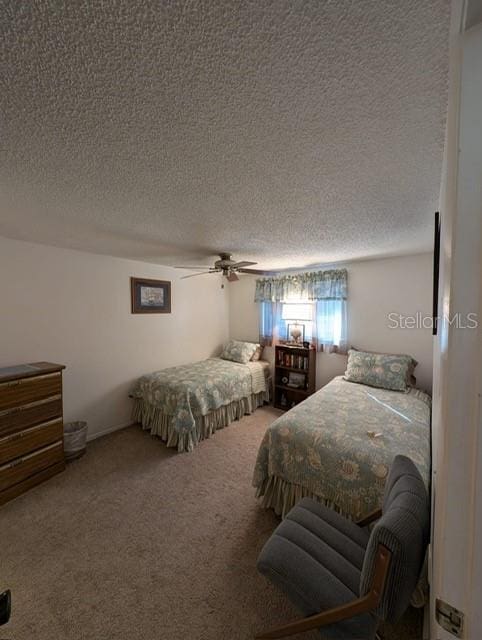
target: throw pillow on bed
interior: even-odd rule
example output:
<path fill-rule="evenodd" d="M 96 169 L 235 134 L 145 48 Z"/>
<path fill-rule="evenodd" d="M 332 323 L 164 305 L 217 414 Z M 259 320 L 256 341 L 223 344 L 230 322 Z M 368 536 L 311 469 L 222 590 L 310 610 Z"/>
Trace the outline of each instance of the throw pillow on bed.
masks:
<path fill-rule="evenodd" d="M 347 369 L 344 376 L 345 380 L 384 389 L 400 391 L 406 391 L 410 368 L 413 366 L 411 356 L 405 355 L 395 355 L 364 352 L 351 349 L 348 352 L 348 358 Z"/>
<path fill-rule="evenodd" d="M 362 351 L 365 353 L 390 356 L 399 355 L 402 357 L 409 357 L 411 361 L 410 365 L 407 372 L 407 378 L 406 383 L 408 387 L 416 387 L 416 378 L 414 374 L 414 370 L 418 364 L 417 360 L 410 356 L 406 356 L 405 354 L 397 354 L 383 353 L 363 350 L 356 347 L 352 345 L 351 349 L 355 351 Z"/>
<path fill-rule="evenodd" d="M 251 361 L 256 362 L 260 360 L 263 352 L 263 346 L 259 345 L 261 344 L 256 344 L 256 349 L 251 358 Z"/>
<path fill-rule="evenodd" d="M 248 363 L 255 352 L 258 345 L 253 343 L 231 340 L 224 347 L 220 357 L 223 359 L 244 364 Z"/>

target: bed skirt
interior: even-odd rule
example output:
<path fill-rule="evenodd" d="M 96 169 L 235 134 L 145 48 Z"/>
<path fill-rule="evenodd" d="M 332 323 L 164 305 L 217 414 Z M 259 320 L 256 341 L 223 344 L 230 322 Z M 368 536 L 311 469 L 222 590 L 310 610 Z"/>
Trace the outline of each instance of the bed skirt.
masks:
<path fill-rule="evenodd" d="M 150 431 L 151 435 L 159 436 L 169 447 L 177 448 L 178 452 L 192 451 L 200 441 L 207 439 L 219 429 L 226 427 L 232 422 L 240 419 L 246 414 L 251 414 L 266 401 L 269 401 L 269 396 L 266 390 L 232 402 L 204 416 L 195 416 L 195 428 L 188 433 L 180 434 L 171 427 L 171 416 L 163 413 L 160 409 L 147 404 L 140 398 L 134 400 L 133 421 L 141 424 L 144 429 Z"/>
<path fill-rule="evenodd" d="M 307 497 L 319 502 L 351 519 L 349 515 L 342 510 L 339 505 L 332 500 L 323 498 L 300 485 L 293 484 L 276 476 L 269 476 L 263 480 L 262 484 L 256 488 L 256 497 L 261 498 L 261 505 L 267 509 L 273 509 L 276 514 L 284 518 L 289 511 L 302 499 Z"/>

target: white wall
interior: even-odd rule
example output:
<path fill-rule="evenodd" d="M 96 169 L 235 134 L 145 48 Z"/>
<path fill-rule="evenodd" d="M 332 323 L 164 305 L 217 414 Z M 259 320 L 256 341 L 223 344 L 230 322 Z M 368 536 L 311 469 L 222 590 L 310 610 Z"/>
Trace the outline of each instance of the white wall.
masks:
<path fill-rule="evenodd" d="M 349 343 L 358 348 L 383 352 L 408 353 L 418 360 L 419 364 L 415 372 L 418 387 L 430 390 L 432 382 L 432 338 L 430 329 L 389 329 L 388 314 L 392 312 L 407 315 L 414 315 L 418 312 L 427 317 L 431 317 L 432 291 L 432 253 L 411 256 L 355 262 L 344 265 L 348 271 L 348 333 Z M 230 337 L 239 339 L 254 340 L 258 338 L 258 325 L 257 306 L 254 301 L 255 276 L 243 275 L 238 282 L 230 285 Z M 336 354 L 322 354 L 317 356 L 317 387 L 321 387 L 335 376 L 343 373 L 346 367 L 346 357 Z M 267 350 L 268 357 L 272 357 L 272 350 Z"/>
<path fill-rule="evenodd" d="M 441 628 L 434 619 L 436 599 L 440 598 L 460 610 L 464 616 L 463 637 L 470 640 L 482 637 L 482 439 L 482 335 L 480 329 L 482 308 L 482 23 L 464 32 L 462 16 L 478 3 L 453 3 L 450 60 L 449 98 L 444 169 L 441 193 L 441 263 L 439 308 L 446 318 L 437 337 L 434 364 L 434 397 L 432 419 L 432 430 L 434 435 L 432 484 L 434 497 L 432 552 L 433 574 L 431 580 L 432 637 L 448 640 L 454 636 Z M 461 328 L 447 322 L 457 314 L 463 319 L 470 313 L 478 313 L 479 328 L 475 329 Z"/>
<path fill-rule="evenodd" d="M 247 275 L 221 289 L 222 279 L 216 276 L 180 280 L 183 272 L 167 267 L 17 241 L 0 237 L 0 366 L 43 360 L 65 363 L 64 386 L 65 420 L 85 419 L 89 422 L 89 437 L 129 424 L 131 405 L 128 394 L 131 384 L 140 375 L 169 366 L 195 361 L 217 353 L 229 335 L 234 338 L 256 340 L 258 335 L 257 307 L 253 301 L 255 278 Z M 431 384 L 431 338 L 429 330 L 394 331 L 387 328 L 387 314 L 392 311 L 409 314 L 421 311 L 430 315 L 431 293 L 431 255 L 353 263 L 347 266 L 349 273 L 349 326 L 351 343 L 358 347 L 374 350 L 410 353 L 421 362 L 416 372 L 420 387 L 429 388 Z M 134 315 L 130 312 L 130 276 L 172 280 L 172 314 Z M 319 387 L 345 370 L 346 357 L 334 354 L 318 354 L 317 381 Z"/>
<path fill-rule="evenodd" d="M 90 437 L 130 423 L 131 402 L 128 398 L 128 391 L 133 381 L 140 375 L 169 366 L 200 360 L 216 353 L 228 336 L 228 290 L 221 288 L 222 278 L 214 276 L 180 280 L 183 272 L 167 267 L 21 242 L 0 237 L 0 366 L 44 360 L 66 364 L 64 375 L 64 411 L 66 420 L 88 420 Z M 133 315 L 130 311 L 130 276 L 172 280 L 172 314 Z"/>

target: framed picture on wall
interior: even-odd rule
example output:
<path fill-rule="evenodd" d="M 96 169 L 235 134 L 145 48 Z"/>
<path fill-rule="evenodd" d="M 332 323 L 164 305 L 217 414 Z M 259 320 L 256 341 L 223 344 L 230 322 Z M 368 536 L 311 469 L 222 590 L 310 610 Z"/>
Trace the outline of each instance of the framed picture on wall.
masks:
<path fill-rule="evenodd" d="M 438 304 L 439 282 L 440 245 L 441 224 L 440 213 L 436 211 L 435 215 L 434 236 L 433 270 L 433 297 L 432 326 L 432 334 L 437 336 L 438 328 Z"/>
<path fill-rule="evenodd" d="M 158 280 L 137 278 L 131 277 L 131 311 L 133 314 L 152 313 L 171 313 L 171 281 Z"/>

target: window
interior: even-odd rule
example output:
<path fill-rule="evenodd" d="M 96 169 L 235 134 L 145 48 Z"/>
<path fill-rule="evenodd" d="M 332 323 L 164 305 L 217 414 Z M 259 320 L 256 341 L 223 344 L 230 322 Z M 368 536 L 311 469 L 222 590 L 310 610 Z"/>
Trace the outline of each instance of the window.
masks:
<path fill-rule="evenodd" d="M 265 345 L 272 345 L 273 341 L 291 339 L 297 333 L 296 339 L 301 341 L 304 330 L 304 340 L 310 342 L 320 351 L 344 353 L 347 347 L 347 269 L 314 272 L 261 279 L 256 280 L 255 302 L 259 305 L 260 341 Z M 294 333 L 287 328 L 292 324 L 298 326 L 299 331 Z"/>
<path fill-rule="evenodd" d="M 283 302 L 282 304 L 279 331 L 279 335 L 281 339 L 290 339 L 288 328 L 289 325 L 296 325 L 304 327 L 303 337 L 300 339 L 311 342 L 313 334 L 313 323 L 315 307 L 315 303 L 306 301 L 296 302 Z"/>
<path fill-rule="evenodd" d="M 296 320 L 308 322 L 311 322 L 313 318 L 313 311 L 314 303 L 306 301 L 307 302 L 284 302 L 282 310 L 282 318 L 285 320 Z"/>
<path fill-rule="evenodd" d="M 346 305 L 344 301 L 336 300 L 325 300 L 316 302 L 316 313 L 317 339 L 320 343 L 330 345 L 339 346 L 342 341 L 342 332 L 345 309 Z"/>
<path fill-rule="evenodd" d="M 282 341 L 291 339 L 288 332 L 288 325 L 302 325 L 304 329 L 304 336 L 299 339 L 315 343 L 318 348 L 324 347 L 328 348 L 344 346 L 343 336 L 346 331 L 346 300 L 320 300 L 318 301 L 290 301 L 279 303 L 263 302 L 259 304 L 260 314 L 260 340 L 265 344 L 270 344 L 274 333 Z"/>

